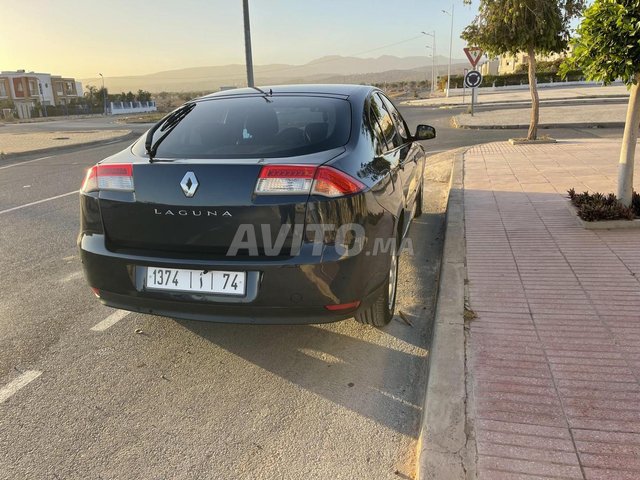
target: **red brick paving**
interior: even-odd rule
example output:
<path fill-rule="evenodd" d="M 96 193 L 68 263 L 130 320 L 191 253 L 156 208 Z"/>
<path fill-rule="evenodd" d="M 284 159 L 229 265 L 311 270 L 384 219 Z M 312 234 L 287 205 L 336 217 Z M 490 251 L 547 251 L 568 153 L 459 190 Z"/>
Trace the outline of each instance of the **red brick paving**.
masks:
<path fill-rule="evenodd" d="M 615 191 L 619 142 L 600 140 L 563 142 L 555 145 L 519 146 L 497 143 L 475 147 L 465 154 L 465 217 L 470 305 L 478 317 L 470 323 L 469 367 L 473 377 L 479 478 L 489 480 L 512 479 L 640 479 L 640 230 L 590 231 L 580 228 L 566 204 L 566 190 Z"/>

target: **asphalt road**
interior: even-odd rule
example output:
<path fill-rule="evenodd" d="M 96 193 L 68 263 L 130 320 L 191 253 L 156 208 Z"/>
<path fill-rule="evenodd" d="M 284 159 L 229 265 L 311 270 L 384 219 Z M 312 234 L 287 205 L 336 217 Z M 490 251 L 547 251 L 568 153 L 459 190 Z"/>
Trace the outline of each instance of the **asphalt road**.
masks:
<path fill-rule="evenodd" d="M 237 326 L 181 321 L 132 313 L 123 315 L 98 303 L 84 283 L 75 243 L 78 227 L 77 191 L 86 167 L 124 147 L 123 143 L 53 155 L 48 158 L 32 157 L 0 162 L 0 445 L 0 479 L 247 479 L 410 479 L 413 475 L 441 250 L 449 153 L 432 157 L 430 164 L 425 212 L 411 227 L 414 256 L 405 255 L 401 263 L 398 305 L 408 323 L 398 317 L 383 330 L 365 327 L 352 320 L 321 326 Z M 433 143 L 441 150 L 457 142 L 445 137 Z"/>
<path fill-rule="evenodd" d="M 141 124 L 127 124 L 117 122 L 117 117 L 95 115 L 87 118 L 73 118 L 57 117 L 53 120 L 41 121 L 36 121 L 25 123 L 0 123 L 0 133 L 24 133 L 56 131 L 77 131 L 105 129 L 121 129 L 125 128 L 135 130 L 144 131 L 146 126 Z"/>
<path fill-rule="evenodd" d="M 235 326 L 182 321 L 130 313 L 125 315 L 98 304 L 83 281 L 75 243 L 78 226 L 77 190 L 86 167 L 126 146 L 122 143 L 52 155 L 0 161 L 0 440 L 0 479 L 148 479 L 152 478 L 351 479 L 412 478 L 428 356 L 441 251 L 444 207 L 450 152 L 431 157 L 424 214 L 411 228 L 414 255 L 402 258 L 398 304 L 409 324 L 398 317 L 384 330 L 361 326 L 353 320 L 320 326 Z M 456 130 L 449 126 L 450 109 L 402 108 L 412 130 L 419 122 L 436 126 L 439 137 L 426 145 L 434 152 L 521 135 L 525 132 Z M 556 138 L 621 136 L 620 130 L 562 130 L 545 131 Z"/>
<path fill-rule="evenodd" d="M 495 141 L 502 141 L 516 137 L 526 137 L 527 131 L 523 129 L 505 130 L 482 130 L 460 129 L 453 128 L 450 123 L 451 117 L 461 112 L 461 108 L 445 109 L 429 107 L 401 107 L 400 110 L 413 133 L 417 124 L 424 123 L 435 127 L 437 131 L 437 138 L 427 143 L 428 147 L 433 151 L 441 151 Z M 559 140 L 574 138 L 622 138 L 622 129 L 585 129 L 563 128 L 561 129 L 539 129 L 539 135 L 548 135 Z M 484 111 L 508 108 L 510 107 L 488 105 L 478 107 L 478 111 Z"/>

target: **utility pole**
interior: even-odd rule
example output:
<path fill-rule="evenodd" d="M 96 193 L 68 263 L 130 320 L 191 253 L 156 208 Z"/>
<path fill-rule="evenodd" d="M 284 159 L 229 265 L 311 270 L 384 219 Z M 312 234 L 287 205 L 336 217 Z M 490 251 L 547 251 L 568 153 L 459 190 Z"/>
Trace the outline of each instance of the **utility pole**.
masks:
<path fill-rule="evenodd" d="M 446 97 L 449 97 L 450 85 L 451 72 L 452 56 L 452 42 L 453 38 L 454 16 L 454 4 L 452 1 L 452 7 L 450 12 L 446 10 L 442 10 L 442 12 L 450 16 L 451 18 L 450 42 L 449 55 L 448 73 L 447 80 L 447 88 Z"/>
<path fill-rule="evenodd" d="M 104 77 L 102 73 L 99 73 L 99 75 L 102 79 L 102 84 L 103 104 L 103 113 L 106 117 L 107 113 L 107 93 L 105 88 Z"/>
<path fill-rule="evenodd" d="M 432 62 L 431 77 L 430 81 L 431 85 L 431 88 L 430 88 L 432 95 L 433 93 L 434 78 L 433 63 L 434 54 L 429 55 L 428 53 L 427 57 L 428 59 L 430 55 L 432 58 Z M 427 51 L 432 50 L 432 46 L 428 45 L 426 45 Z"/>
<path fill-rule="evenodd" d="M 42 114 L 45 118 L 46 117 L 48 116 L 45 104 L 45 99 L 42 84 L 38 78 L 37 80 L 39 88 L 40 95 L 42 100 L 41 103 L 41 108 Z"/>
<path fill-rule="evenodd" d="M 428 33 L 423 31 L 421 33 L 427 36 L 431 36 L 433 40 L 432 53 L 432 75 L 431 90 L 432 94 L 435 93 L 435 85 L 437 81 L 437 77 L 438 77 L 436 69 L 436 42 L 435 29 L 432 33 Z"/>
<path fill-rule="evenodd" d="M 243 0 L 244 29 L 245 43 L 246 66 L 247 74 L 247 83 L 248 87 L 255 87 L 253 69 L 252 53 L 251 44 L 250 23 L 249 16 L 249 9 L 248 0 Z"/>

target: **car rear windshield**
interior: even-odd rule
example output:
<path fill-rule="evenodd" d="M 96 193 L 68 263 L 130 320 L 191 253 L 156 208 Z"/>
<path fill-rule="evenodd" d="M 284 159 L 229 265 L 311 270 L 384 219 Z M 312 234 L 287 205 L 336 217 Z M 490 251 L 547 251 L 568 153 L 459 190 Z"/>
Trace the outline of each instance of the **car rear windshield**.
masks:
<path fill-rule="evenodd" d="M 271 158 L 304 155 L 332 149 L 346 144 L 349 140 L 351 125 L 351 114 L 349 101 L 326 97 L 294 96 L 264 96 L 225 98 L 200 101 L 190 113 L 186 115 L 159 145 L 155 158 Z M 154 142 L 163 135 L 159 129 L 154 136 Z"/>

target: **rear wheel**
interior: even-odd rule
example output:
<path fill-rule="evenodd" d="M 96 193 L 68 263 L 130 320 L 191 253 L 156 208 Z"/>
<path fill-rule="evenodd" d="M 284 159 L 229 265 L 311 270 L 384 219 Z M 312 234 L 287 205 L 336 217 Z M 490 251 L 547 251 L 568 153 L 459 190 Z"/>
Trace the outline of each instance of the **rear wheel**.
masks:
<path fill-rule="evenodd" d="M 383 291 L 373 304 L 366 309 L 356 314 L 355 318 L 359 322 L 377 327 L 384 327 L 390 322 L 393 316 L 396 302 L 399 260 L 399 255 L 398 248 L 395 248 L 391 255 L 387 288 Z"/>

